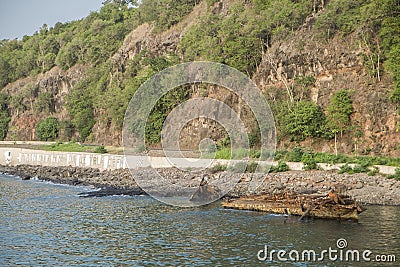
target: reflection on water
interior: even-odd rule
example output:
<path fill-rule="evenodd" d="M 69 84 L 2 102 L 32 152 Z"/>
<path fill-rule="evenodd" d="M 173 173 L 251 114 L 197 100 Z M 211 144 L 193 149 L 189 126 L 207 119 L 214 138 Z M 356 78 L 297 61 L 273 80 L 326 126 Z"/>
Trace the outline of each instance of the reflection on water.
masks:
<path fill-rule="evenodd" d="M 349 249 L 370 250 L 375 253 L 396 254 L 400 261 L 400 231 L 399 227 L 400 207 L 369 207 L 367 211 L 361 215 L 360 223 L 314 220 L 299 223 L 296 218 L 271 215 L 261 213 L 220 209 L 218 202 L 206 207 L 185 209 L 167 206 L 148 197 L 127 197 L 79 198 L 76 194 L 89 189 L 81 187 L 60 186 L 36 181 L 21 181 L 16 178 L 0 176 L 0 266 L 70 266 L 74 265 L 95 266 L 224 266 L 234 265 L 239 266 L 337 266 L 339 263 L 304 263 L 260 262 L 257 258 L 257 252 L 267 245 L 272 249 L 298 250 L 311 249 L 319 251 L 336 246 L 336 239 L 344 238 L 348 241 Z M 343 266 L 376 266 L 365 263 L 343 263 Z M 394 266 L 388 262 L 385 266 Z"/>

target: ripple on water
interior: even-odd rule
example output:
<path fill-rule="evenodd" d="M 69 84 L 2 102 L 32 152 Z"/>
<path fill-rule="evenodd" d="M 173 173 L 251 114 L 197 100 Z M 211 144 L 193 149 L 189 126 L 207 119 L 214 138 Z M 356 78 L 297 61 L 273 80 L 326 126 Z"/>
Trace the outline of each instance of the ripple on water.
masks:
<path fill-rule="evenodd" d="M 371 207 L 361 217 L 361 223 L 342 223 L 334 221 L 311 220 L 299 223 L 296 218 L 262 213 L 228 210 L 221 209 L 218 203 L 198 208 L 178 208 L 165 205 L 148 197 L 139 196 L 131 197 L 79 198 L 77 194 L 87 189 L 83 188 L 50 184 L 37 181 L 24 181 L 14 178 L 0 176 L 1 211 L 0 222 L 0 266 L 14 266 L 18 264 L 29 266 L 70 266 L 74 265 L 95 266 L 153 266 L 188 266 L 254 266 L 260 264 L 256 253 L 266 245 L 274 249 L 313 249 L 320 250 L 335 246 L 338 238 L 347 238 L 350 248 L 359 249 L 369 249 L 382 253 L 399 253 L 400 231 L 398 225 L 400 211 L 399 207 Z M 314 266 L 308 263 L 287 263 L 287 266 Z M 284 266 L 281 262 L 270 262 L 271 265 Z M 328 261 L 327 266 L 336 266 Z"/>

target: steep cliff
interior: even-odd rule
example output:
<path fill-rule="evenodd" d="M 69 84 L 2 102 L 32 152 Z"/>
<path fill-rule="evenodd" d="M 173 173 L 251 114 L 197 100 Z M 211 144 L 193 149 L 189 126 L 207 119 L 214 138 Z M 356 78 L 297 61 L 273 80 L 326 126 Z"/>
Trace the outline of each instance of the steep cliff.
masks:
<path fill-rule="evenodd" d="M 14 101 L 10 103 L 11 119 L 7 136 L 7 140 L 37 140 L 35 132 L 37 123 L 42 119 L 49 116 L 55 117 L 60 121 L 68 121 L 70 118 L 65 107 L 66 97 L 74 86 L 84 77 L 87 67 L 81 65 L 77 65 L 66 71 L 56 67 L 45 73 L 33 77 L 29 77 L 19 80 L 4 87 L 2 91 L 14 97 Z M 69 138 L 61 133 L 61 138 L 65 140 Z"/>
<path fill-rule="evenodd" d="M 370 52 L 370 48 L 365 45 L 355 32 L 345 37 L 337 36 L 327 41 L 318 36 L 319 32 L 314 26 L 314 15 L 290 38 L 283 43 L 275 43 L 264 53 L 262 63 L 253 78 L 260 88 L 265 91 L 271 103 L 283 94 L 287 97 L 287 86 L 295 95 L 304 94 L 305 98 L 311 99 L 317 103 L 326 111 L 329 103 L 335 93 L 342 89 L 349 90 L 353 101 L 354 112 L 351 116 L 353 128 L 340 139 L 340 151 L 347 153 L 356 152 L 362 153 L 371 151 L 377 154 L 389 154 L 399 156 L 400 132 L 400 119 L 396 104 L 388 99 L 393 89 L 393 82 L 388 72 L 382 72 L 379 78 L 370 76 L 363 57 Z M 313 139 L 303 143 L 309 147 L 310 142 L 315 149 L 320 151 L 333 152 L 333 139 L 330 143 L 325 140 Z M 302 92 L 298 92 L 294 85 L 296 77 L 313 77 L 312 84 Z M 284 138 L 279 145 L 289 144 Z M 361 136 L 356 136 L 359 131 Z M 358 151 L 354 151 L 355 145 Z"/>

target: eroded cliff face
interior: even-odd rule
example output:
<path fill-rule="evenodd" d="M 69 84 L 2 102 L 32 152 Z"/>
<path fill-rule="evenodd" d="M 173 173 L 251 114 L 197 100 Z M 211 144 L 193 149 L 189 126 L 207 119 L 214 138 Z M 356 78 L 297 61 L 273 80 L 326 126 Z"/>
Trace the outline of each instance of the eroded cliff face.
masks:
<path fill-rule="evenodd" d="M 368 55 L 370 49 L 358 38 L 356 33 L 344 38 L 337 36 L 328 41 L 318 36 L 318 32 L 313 28 L 313 18 L 310 18 L 304 26 L 296 32 L 294 36 L 285 42 L 273 44 L 264 54 L 262 62 L 253 79 L 264 92 L 271 103 L 278 97 L 284 95 L 288 99 L 287 86 L 295 95 L 303 94 L 306 98 L 311 99 L 317 103 L 326 111 L 334 93 L 342 89 L 349 90 L 352 98 L 354 111 L 351 117 L 353 129 L 349 131 L 339 138 L 339 151 L 344 153 L 363 152 L 371 152 L 375 154 L 387 154 L 395 156 L 400 156 L 400 118 L 397 112 L 396 105 L 388 99 L 393 88 L 393 83 L 388 74 L 381 70 L 379 77 L 371 77 L 364 63 L 363 55 Z M 333 141 L 329 142 L 318 140 L 306 140 L 304 144 L 320 151 L 333 152 Z M 315 82 L 303 92 L 299 92 L 292 86 L 296 77 L 308 77 L 315 77 Z M 293 145 L 283 138 L 279 145 Z"/>
<path fill-rule="evenodd" d="M 77 65 L 66 71 L 56 67 L 45 73 L 34 77 L 29 77 L 17 81 L 6 86 L 3 91 L 10 95 L 15 97 L 15 103 L 10 103 L 11 120 L 6 140 L 36 140 L 35 128 L 38 121 L 43 118 L 50 116 L 56 117 L 60 121 L 70 121 L 65 105 L 67 96 L 71 89 L 76 84 L 84 77 L 87 66 Z"/>
<path fill-rule="evenodd" d="M 283 98 L 289 99 L 287 91 L 294 90 L 292 93 L 304 99 L 311 99 L 320 105 L 325 111 L 334 93 L 342 89 L 351 90 L 354 112 L 351 118 L 353 125 L 359 125 L 339 138 L 339 151 L 346 153 L 369 151 L 373 153 L 400 156 L 400 119 L 394 104 L 388 100 L 393 84 L 391 79 L 383 70 L 379 78 L 371 77 L 364 63 L 362 55 L 368 53 L 368 49 L 357 37 L 357 33 L 344 37 L 337 36 L 332 39 L 327 40 L 319 36 L 314 28 L 315 17 L 310 17 L 303 26 L 284 42 L 273 42 L 263 53 L 263 58 L 252 78 L 267 97 L 270 103 Z M 22 94 L 23 107 L 12 109 L 12 118 L 7 139 L 35 140 L 35 125 L 40 119 L 50 115 L 62 120 L 70 120 L 65 107 L 66 96 L 74 85 L 84 77 L 87 66 L 76 66 L 66 72 L 56 68 L 34 78 L 27 78 L 10 84 L 3 89 L 12 95 Z M 182 59 L 179 49 L 179 43 L 185 33 L 208 9 L 204 0 L 182 22 L 165 32 L 155 33 L 153 25 L 143 24 L 130 33 L 117 53 L 111 58 L 112 62 L 123 69 L 128 60 L 145 50 L 154 55 L 176 54 Z M 225 133 L 218 124 L 205 120 L 192 122 L 186 128 L 182 143 L 188 149 L 192 143 L 196 150 L 198 143 L 208 132 L 213 137 L 221 139 L 225 138 Z M 101 111 L 95 110 L 97 122 L 93 129 L 93 142 L 106 145 L 121 145 L 121 130 L 108 122 L 100 121 Z M 227 95 L 225 90 L 218 91 L 211 85 L 201 96 L 208 96 L 224 100 L 238 112 L 243 105 L 238 97 Z M 314 150 L 333 152 L 333 141 L 311 139 L 304 142 L 306 146 L 312 146 Z M 40 95 L 49 92 L 53 97 L 49 112 L 41 111 L 35 112 L 34 107 Z M 297 89 L 293 87 L 295 78 L 300 76 L 305 77 L 312 77 L 316 80 L 309 88 Z M 223 13 L 229 8 L 229 0 L 215 5 L 210 12 Z M 283 138 L 278 145 L 284 147 L 298 145 Z M 188 134 L 189 129 L 192 133 L 198 133 L 198 138 Z M 242 119 L 251 118 L 243 114 Z M 355 135 L 356 131 L 362 135 Z M 200 94 L 194 93 L 194 97 Z"/>

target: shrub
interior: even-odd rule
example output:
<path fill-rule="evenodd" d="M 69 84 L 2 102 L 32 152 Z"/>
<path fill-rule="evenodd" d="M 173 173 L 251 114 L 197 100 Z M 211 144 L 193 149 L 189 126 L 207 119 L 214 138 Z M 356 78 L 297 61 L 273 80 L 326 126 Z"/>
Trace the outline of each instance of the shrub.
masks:
<path fill-rule="evenodd" d="M 339 163 L 347 163 L 350 161 L 350 157 L 340 154 L 337 155 L 329 153 L 323 153 L 319 152 L 314 155 L 314 158 L 317 162 L 322 163 L 336 164 Z"/>
<path fill-rule="evenodd" d="M 59 125 L 58 120 L 53 117 L 49 117 L 43 120 L 42 120 L 37 124 L 36 129 L 37 138 L 41 141 L 53 141 L 58 137 Z"/>
<path fill-rule="evenodd" d="M 388 175 L 387 178 L 391 179 L 395 179 L 400 181 L 400 168 L 396 168 L 395 172 L 396 173 L 392 175 Z"/>
<path fill-rule="evenodd" d="M 290 139 L 300 141 L 308 137 L 320 137 L 324 135 L 326 131 L 326 119 L 321 107 L 313 102 L 309 101 L 299 101 L 284 117 L 284 126 L 283 130 L 292 138 Z"/>
<path fill-rule="evenodd" d="M 7 112 L 0 112 L 0 140 L 4 140 L 8 132 L 8 126 L 11 119 L 8 114 Z"/>
<path fill-rule="evenodd" d="M 215 165 L 209 170 L 213 173 L 221 172 L 226 171 L 227 167 L 228 166 L 219 163 Z"/>
<path fill-rule="evenodd" d="M 340 174 L 346 173 L 351 174 L 355 173 L 353 172 L 353 168 L 347 164 L 346 164 L 342 166 L 341 166 L 340 170 L 337 172 Z"/>
<path fill-rule="evenodd" d="M 253 161 L 252 161 L 248 163 L 246 168 L 246 172 L 249 173 L 254 173 L 256 172 L 258 167 L 258 163 Z"/>
<path fill-rule="evenodd" d="M 355 165 L 353 168 L 347 164 L 344 164 L 340 169 L 338 173 L 341 174 L 346 173 L 350 174 L 361 173 L 368 173 L 372 171 L 368 168 L 359 164 Z"/>
<path fill-rule="evenodd" d="M 104 146 L 97 146 L 94 151 L 94 153 L 105 154 L 107 153 L 107 151 Z"/>
<path fill-rule="evenodd" d="M 367 173 L 371 170 L 370 169 L 366 167 L 359 164 L 355 165 L 353 168 L 353 172 L 356 173 Z"/>
<path fill-rule="evenodd" d="M 368 176 L 374 176 L 379 173 L 379 168 L 375 166 L 374 165 L 373 169 L 368 172 Z"/>
<path fill-rule="evenodd" d="M 308 154 L 304 154 L 302 158 L 302 162 L 304 163 L 304 167 L 302 168 L 305 170 L 314 170 L 318 169 L 318 167 L 317 162 L 316 162 L 312 153 L 306 153 Z"/>
<path fill-rule="evenodd" d="M 291 162 L 301 162 L 304 153 L 304 149 L 301 147 L 296 147 L 294 148 L 286 154 L 285 160 Z"/>
<path fill-rule="evenodd" d="M 63 120 L 59 122 L 59 138 L 64 141 L 69 141 L 73 137 L 75 129 L 71 121 L 69 120 Z"/>
<path fill-rule="evenodd" d="M 289 171 L 289 166 L 283 161 L 279 161 L 277 166 L 271 166 L 270 172 L 284 172 Z"/>
<path fill-rule="evenodd" d="M 229 167 L 229 171 L 236 173 L 240 173 L 244 172 L 249 173 L 254 173 L 257 171 L 258 163 L 253 161 L 251 162 L 240 161 L 233 165 L 234 166 Z"/>
<path fill-rule="evenodd" d="M 280 161 L 278 160 L 282 160 L 287 152 L 288 151 L 281 150 L 277 150 L 279 151 L 276 151 L 274 159 Z"/>

